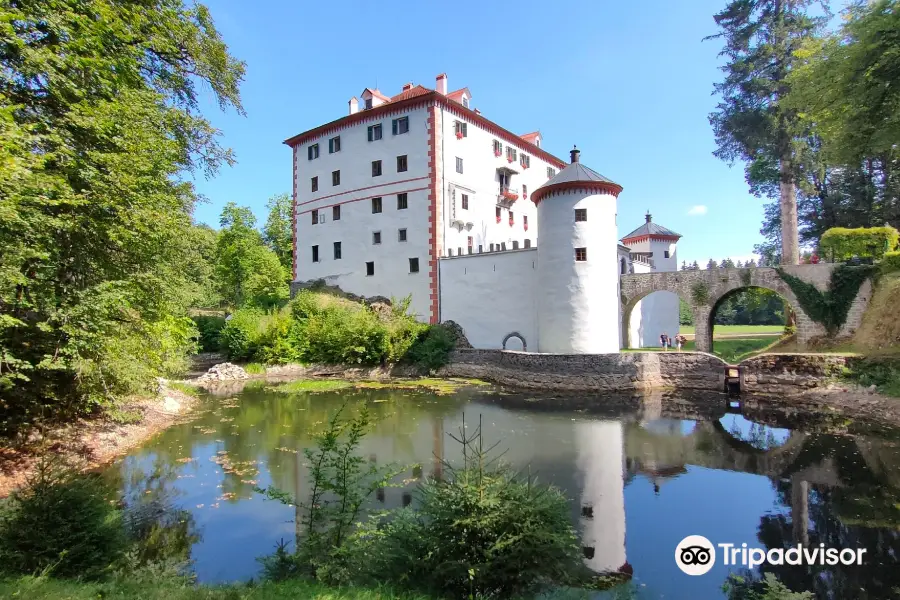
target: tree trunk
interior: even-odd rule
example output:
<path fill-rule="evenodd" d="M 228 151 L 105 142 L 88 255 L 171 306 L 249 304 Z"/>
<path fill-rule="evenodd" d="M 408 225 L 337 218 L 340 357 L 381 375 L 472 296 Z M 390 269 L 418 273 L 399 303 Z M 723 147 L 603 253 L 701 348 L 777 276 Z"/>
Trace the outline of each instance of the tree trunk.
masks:
<path fill-rule="evenodd" d="M 783 158 L 780 162 L 780 206 L 782 251 L 781 264 L 794 265 L 799 264 L 798 221 L 796 191 L 790 158 Z"/>

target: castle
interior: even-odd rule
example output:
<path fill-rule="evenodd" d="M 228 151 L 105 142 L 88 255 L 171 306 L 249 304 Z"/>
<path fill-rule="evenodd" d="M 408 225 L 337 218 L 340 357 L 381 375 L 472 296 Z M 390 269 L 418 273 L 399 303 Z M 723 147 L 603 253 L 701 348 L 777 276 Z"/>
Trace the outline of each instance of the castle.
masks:
<path fill-rule="evenodd" d="M 575 148 L 568 164 L 543 149 L 541 132 L 515 135 L 482 115 L 473 105 L 468 87 L 449 92 L 447 75 L 440 74 L 433 90 L 409 83 L 392 98 L 370 87 L 349 101 L 348 115 L 285 140 L 293 153 L 294 290 L 318 279 L 360 296 L 411 297 L 411 310 L 431 324 L 451 320 L 460 323 L 473 347 L 519 349 L 551 353 L 613 353 L 622 347 L 626 325 L 632 346 L 658 346 L 660 333 L 678 333 L 678 297 L 665 293 L 643 298 L 624 327 L 618 286 L 621 273 L 677 270 L 676 247 L 679 235 L 652 222 L 649 213 L 644 224 L 618 241 L 617 198 L 623 187 L 583 165 Z"/>

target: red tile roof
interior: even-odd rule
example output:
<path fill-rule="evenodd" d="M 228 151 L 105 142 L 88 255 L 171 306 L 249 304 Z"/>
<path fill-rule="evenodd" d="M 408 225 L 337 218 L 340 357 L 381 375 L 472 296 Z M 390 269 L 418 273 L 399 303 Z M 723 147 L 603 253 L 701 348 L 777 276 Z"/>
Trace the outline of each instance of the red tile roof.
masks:
<path fill-rule="evenodd" d="M 462 97 L 465 92 L 471 99 L 471 92 L 466 88 L 461 88 L 461 89 L 451 92 L 446 95 L 447 98 L 461 104 L 462 102 Z"/>
<path fill-rule="evenodd" d="M 540 136 L 539 130 L 534 132 L 525 134 L 519 136 L 524 140 L 530 143 L 535 143 L 536 139 Z"/>
<path fill-rule="evenodd" d="M 370 92 L 372 95 L 386 102 L 390 102 L 392 100 L 383 94 L 377 89 L 365 88 L 361 94 L 362 97 L 366 91 Z"/>
<path fill-rule="evenodd" d="M 412 88 L 390 98 L 389 102 L 396 102 L 428 94 L 432 91 L 420 85 L 417 85 Z"/>

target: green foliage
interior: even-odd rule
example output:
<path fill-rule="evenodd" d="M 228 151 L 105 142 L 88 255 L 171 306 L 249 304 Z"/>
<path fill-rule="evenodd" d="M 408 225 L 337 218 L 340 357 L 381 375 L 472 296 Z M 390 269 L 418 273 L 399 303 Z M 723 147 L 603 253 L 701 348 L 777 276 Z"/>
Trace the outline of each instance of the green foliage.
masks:
<path fill-rule="evenodd" d="M 793 592 L 782 583 L 771 573 L 766 573 L 763 579 L 756 580 L 735 575 L 730 575 L 723 586 L 723 590 L 727 595 L 728 600 L 812 600 L 816 596 L 811 592 Z"/>
<path fill-rule="evenodd" d="M 576 536 L 570 521 L 568 502 L 562 493 L 552 486 L 540 485 L 530 476 L 520 476 L 490 456 L 491 448 L 484 449 L 481 424 L 471 434 L 461 427 L 459 437 L 451 436 L 462 446 L 463 464 L 458 468 L 446 463 L 443 478 L 426 480 L 419 488 L 417 509 L 393 512 L 387 519 L 375 519 L 361 530 L 355 556 L 357 564 L 362 566 L 364 580 L 381 579 L 401 584 L 412 590 L 458 598 L 515 597 L 532 594 L 553 585 L 575 583 L 589 585 Z"/>
<path fill-rule="evenodd" d="M 713 317 L 715 325 L 781 325 L 785 323 L 785 304 L 783 299 L 776 293 L 765 288 L 751 287 L 728 295 L 716 305 Z"/>
<path fill-rule="evenodd" d="M 13 492 L 9 503 L 0 514 L 0 570 L 8 574 L 50 574 L 54 576 L 93 579 L 104 575 L 124 552 L 126 545 L 121 513 L 112 501 L 114 493 L 99 477 L 78 475 L 61 467 L 50 459 L 41 459 L 24 489 Z"/>
<path fill-rule="evenodd" d="M 441 324 L 428 326 L 426 330 L 409 350 L 408 359 L 415 364 L 419 365 L 431 372 L 435 371 L 449 362 L 450 352 L 455 348 L 456 337 Z"/>
<path fill-rule="evenodd" d="M 873 275 L 875 267 L 838 265 L 832 272 L 828 292 L 820 292 L 815 286 L 789 274 L 781 269 L 777 269 L 778 274 L 788 285 L 794 293 L 802 309 L 814 321 L 823 325 L 830 335 L 834 335 L 846 321 L 849 308 L 865 280 Z"/>
<path fill-rule="evenodd" d="M 679 298 L 679 325 L 693 326 L 693 314 L 690 305 L 683 300 Z"/>
<path fill-rule="evenodd" d="M 233 159 L 230 151 L 219 145 L 219 132 L 199 113 L 198 86 L 210 90 L 220 107 L 242 111 L 238 89 L 245 66 L 228 54 L 206 7 L 177 0 L 136 3 L 117 0 L 78 2 L 51 1 L 4 3 L 0 13 L 0 171 L 0 400 L 5 428 L 22 426 L 43 415 L 64 416 L 111 406 L 125 393 L 152 388 L 153 377 L 171 370 L 192 345 L 185 342 L 185 308 L 203 294 L 203 276 L 182 268 L 195 240 L 190 215 L 198 196 L 184 175 L 210 174 Z"/>
<path fill-rule="evenodd" d="M 875 385 L 882 394 L 900 398 L 900 359 L 889 357 L 877 357 L 873 356 L 852 360 L 841 376 L 846 379 L 864 387 Z"/>
<path fill-rule="evenodd" d="M 855 257 L 881 259 L 885 253 L 895 249 L 898 241 L 898 232 L 894 227 L 886 226 L 884 227 L 862 228 L 851 229 L 840 227 L 836 227 L 829 229 L 823 234 L 819 243 L 819 250 L 822 255 L 830 260 L 842 261 Z"/>
<path fill-rule="evenodd" d="M 300 516 L 299 525 L 304 533 L 295 554 L 290 556 L 282 545 L 273 557 L 262 559 L 265 574 L 269 578 L 281 579 L 298 575 L 333 583 L 347 583 L 350 571 L 355 566 L 347 562 L 346 547 L 354 531 L 364 503 L 377 489 L 391 486 L 391 480 L 408 468 L 399 468 L 394 465 L 380 467 L 356 454 L 362 439 L 372 426 L 370 414 L 365 406 L 350 420 L 341 419 L 347 403 L 333 415 L 324 431 L 315 438 L 315 447 L 302 450 L 309 465 L 309 498 L 304 502 L 272 487 L 256 490 L 269 498 L 297 506 Z"/>
<path fill-rule="evenodd" d="M 221 345 L 220 338 L 221 331 L 225 326 L 226 322 L 224 317 L 212 315 L 197 315 L 192 318 L 199 334 L 198 342 L 200 351 L 205 352 L 215 352 L 219 350 Z"/>
<path fill-rule="evenodd" d="M 780 237 L 784 255 L 792 264 L 798 261 L 795 187 L 807 138 L 805 126 L 795 111 L 783 106 L 782 102 L 788 90 L 786 80 L 796 59 L 795 54 L 804 40 L 812 37 L 825 20 L 811 18 L 805 10 L 814 0 L 799 0 L 788 2 L 777 0 L 731 0 L 714 18 L 721 31 L 714 37 L 723 39 L 724 46 L 720 54 L 726 59 L 724 80 L 714 86 L 721 99 L 715 111 L 709 117 L 718 145 L 715 155 L 730 163 L 740 159 L 746 162 L 745 174 L 752 193 L 759 196 L 779 197 Z"/>
<path fill-rule="evenodd" d="M 900 271 L 900 251 L 886 252 L 879 265 L 881 274 L 886 274 Z"/>
<path fill-rule="evenodd" d="M 291 273 L 293 266 L 293 244 L 292 215 L 293 207 L 291 197 L 283 192 L 270 198 L 267 205 L 269 211 L 267 220 L 263 228 L 263 238 L 268 247 L 275 253 L 284 269 L 285 273 Z"/>
<path fill-rule="evenodd" d="M 693 304 L 701 305 L 706 304 L 709 300 L 709 290 L 708 285 L 704 282 L 695 282 L 692 286 L 691 291 Z"/>
<path fill-rule="evenodd" d="M 244 308 L 233 313 L 219 333 L 220 347 L 231 360 L 248 360 L 255 357 L 264 333 L 263 322 L 265 314 L 262 310 L 255 308 Z"/>

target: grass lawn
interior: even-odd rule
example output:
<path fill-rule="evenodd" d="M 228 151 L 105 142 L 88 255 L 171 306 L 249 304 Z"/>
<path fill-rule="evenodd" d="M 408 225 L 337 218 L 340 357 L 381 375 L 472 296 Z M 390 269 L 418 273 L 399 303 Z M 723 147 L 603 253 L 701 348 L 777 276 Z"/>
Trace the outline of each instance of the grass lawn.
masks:
<path fill-rule="evenodd" d="M 713 354 L 732 364 L 744 359 L 767 348 L 779 344 L 779 339 L 770 336 L 756 338 L 714 339 L 713 344 Z M 629 352 L 652 351 L 663 351 L 658 347 L 649 347 L 651 348 L 633 349 L 624 350 Z M 688 341 L 682 349 L 686 351 L 695 351 L 695 341 Z M 678 350 L 668 350 L 676 352 Z"/>
<path fill-rule="evenodd" d="M 784 325 L 715 325 L 714 330 L 714 335 L 758 334 L 769 333 L 781 334 L 784 329 Z M 694 335 L 694 326 L 681 325 L 679 331 L 682 335 Z"/>

